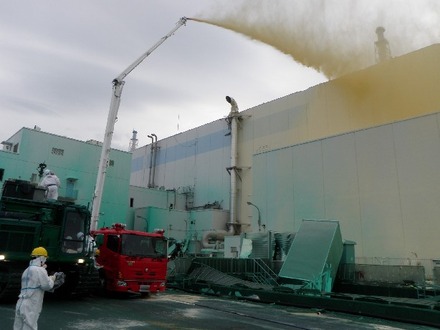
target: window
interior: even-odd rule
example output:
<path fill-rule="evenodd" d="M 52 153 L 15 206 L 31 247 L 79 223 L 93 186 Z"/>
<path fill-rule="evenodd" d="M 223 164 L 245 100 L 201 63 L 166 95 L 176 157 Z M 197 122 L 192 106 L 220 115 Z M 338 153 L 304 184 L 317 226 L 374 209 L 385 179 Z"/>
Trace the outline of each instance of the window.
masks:
<path fill-rule="evenodd" d="M 167 244 L 166 239 L 157 237 L 151 237 L 135 235 L 122 235 L 122 243 L 121 254 L 128 256 L 136 256 L 158 258 L 162 257 L 166 257 L 166 250 Z"/>
<path fill-rule="evenodd" d="M 53 147 L 52 150 L 52 154 L 56 155 L 63 156 L 64 152 L 64 150 L 62 149 Z"/>
<path fill-rule="evenodd" d="M 108 235 L 107 242 L 107 248 L 112 251 L 117 252 L 119 251 L 119 240 L 120 236 L 118 235 Z"/>
<path fill-rule="evenodd" d="M 3 181 L 4 171 L 4 169 L 2 168 L 0 168 L 0 181 Z"/>
<path fill-rule="evenodd" d="M 94 239 L 97 247 L 100 248 L 104 241 L 104 235 L 102 234 L 98 234 Z"/>
<path fill-rule="evenodd" d="M 66 188 L 65 197 L 73 200 L 77 199 L 78 194 L 78 190 L 75 189 L 75 185 L 76 179 L 68 178 L 66 181 Z"/>
<path fill-rule="evenodd" d="M 83 251 L 84 243 L 84 238 L 85 226 L 87 222 L 87 213 L 79 211 L 75 209 L 71 209 L 66 212 L 65 221 L 63 240 L 63 252 L 68 253 L 80 253 Z"/>

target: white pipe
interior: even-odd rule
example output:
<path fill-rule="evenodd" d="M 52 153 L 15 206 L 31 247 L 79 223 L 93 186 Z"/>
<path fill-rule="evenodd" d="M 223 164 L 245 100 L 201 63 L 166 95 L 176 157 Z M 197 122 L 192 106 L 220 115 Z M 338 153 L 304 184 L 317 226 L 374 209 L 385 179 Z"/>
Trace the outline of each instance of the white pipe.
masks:
<path fill-rule="evenodd" d="M 219 241 L 223 242 L 224 241 L 224 237 L 230 235 L 229 233 L 224 230 L 216 230 L 214 231 L 204 232 L 202 239 L 202 247 L 207 248 L 211 248 L 213 249 L 217 247 L 217 243 L 209 243 L 210 241 L 214 241 L 218 242 Z"/>
<path fill-rule="evenodd" d="M 155 176 L 157 160 L 157 152 L 158 148 L 157 143 L 157 135 L 155 134 L 151 134 L 154 138 L 154 155 L 153 164 L 152 181 L 152 187 L 155 187 Z"/>
<path fill-rule="evenodd" d="M 231 134 L 231 159 L 230 184 L 231 188 L 230 197 L 230 219 L 228 225 L 228 231 L 222 230 L 209 231 L 204 233 L 202 239 L 202 246 L 205 248 L 216 248 L 218 241 L 224 242 L 225 236 L 230 236 L 235 234 L 235 225 L 238 223 L 236 214 L 237 196 L 237 173 L 236 171 L 238 159 L 237 144 L 238 146 L 238 116 L 239 110 L 236 102 L 233 98 L 226 96 L 227 102 L 231 104 L 231 110 L 228 117 L 228 120 L 230 124 Z M 217 241 L 214 243 L 208 243 L 211 241 Z"/>
<path fill-rule="evenodd" d="M 237 121 L 237 117 L 233 116 L 231 124 L 231 169 L 232 167 L 231 174 L 231 197 L 230 224 L 229 231 L 235 232 L 234 225 L 236 222 L 237 215 L 236 217 L 237 191 L 237 175 L 236 171 L 237 161 L 238 156 L 237 153 L 237 134 L 238 128 Z"/>
<path fill-rule="evenodd" d="M 154 139 L 152 135 L 148 135 L 148 136 L 151 140 L 150 160 L 149 171 L 148 188 L 151 188 L 152 186 L 151 182 L 152 172 L 152 168 L 154 152 Z"/>
<path fill-rule="evenodd" d="M 237 173 L 238 147 L 237 149 L 238 141 L 238 114 L 239 110 L 236 102 L 232 97 L 226 96 L 227 102 L 231 104 L 231 110 L 229 115 L 229 119 L 231 124 L 231 155 L 230 190 L 231 188 L 230 197 L 230 219 L 229 226 L 228 230 L 230 234 L 235 235 L 235 229 L 234 227 L 237 223 L 237 217 L 236 212 L 237 206 Z"/>

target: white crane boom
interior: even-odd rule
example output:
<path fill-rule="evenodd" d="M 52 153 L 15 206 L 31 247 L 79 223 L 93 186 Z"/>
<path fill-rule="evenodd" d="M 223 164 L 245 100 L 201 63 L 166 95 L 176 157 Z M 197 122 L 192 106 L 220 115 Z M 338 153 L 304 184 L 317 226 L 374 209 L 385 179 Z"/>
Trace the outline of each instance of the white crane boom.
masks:
<path fill-rule="evenodd" d="M 109 160 L 109 156 L 113 134 L 121 97 L 123 87 L 125 83 L 124 78 L 131 72 L 147 57 L 166 40 L 175 33 L 176 30 L 186 23 L 187 19 L 186 17 L 182 17 L 177 23 L 175 27 L 166 35 L 162 38 L 146 52 L 128 67 L 116 78 L 112 82 L 113 84 L 111 101 L 104 138 L 102 148 L 99 166 L 92 207 L 91 230 L 96 230 L 98 225 L 99 216 L 105 178 Z"/>

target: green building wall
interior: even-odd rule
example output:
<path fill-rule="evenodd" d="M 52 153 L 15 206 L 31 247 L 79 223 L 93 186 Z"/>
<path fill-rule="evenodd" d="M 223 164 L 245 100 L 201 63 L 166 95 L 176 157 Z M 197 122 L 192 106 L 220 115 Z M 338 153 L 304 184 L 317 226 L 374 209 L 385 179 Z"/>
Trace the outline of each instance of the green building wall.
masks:
<path fill-rule="evenodd" d="M 1 183 L 8 179 L 19 179 L 39 182 L 38 167 L 40 163 L 45 163 L 49 169 L 53 170 L 60 179 L 61 185 L 59 192 L 60 199 L 66 199 L 75 201 L 75 203 L 89 206 L 91 208 L 99 161 L 101 153 L 101 146 L 95 141 L 90 143 L 55 135 L 33 129 L 23 128 L 6 141 L 11 146 L 9 151 L 0 151 L 0 170 L 4 169 Z M 115 222 L 124 222 L 129 204 L 128 196 L 130 175 L 131 153 L 112 149 L 110 153 L 111 164 L 108 169 L 106 177 L 98 226 L 108 226 Z"/>

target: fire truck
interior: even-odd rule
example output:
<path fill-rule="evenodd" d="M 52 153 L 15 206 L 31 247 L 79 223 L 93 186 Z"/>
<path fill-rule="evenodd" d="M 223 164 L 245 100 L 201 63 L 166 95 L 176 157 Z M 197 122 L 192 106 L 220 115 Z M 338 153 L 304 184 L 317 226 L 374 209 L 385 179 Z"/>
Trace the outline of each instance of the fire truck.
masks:
<path fill-rule="evenodd" d="M 92 231 L 91 233 L 96 245 L 96 262 L 99 268 L 99 272 L 101 288 L 104 292 L 139 294 L 144 295 L 164 291 L 166 286 L 167 259 L 167 240 L 164 234 L 164 230 L 156 230 L 151 233 L 126 229 L 124 224 L 117 223 L 111 226 Z"/>

